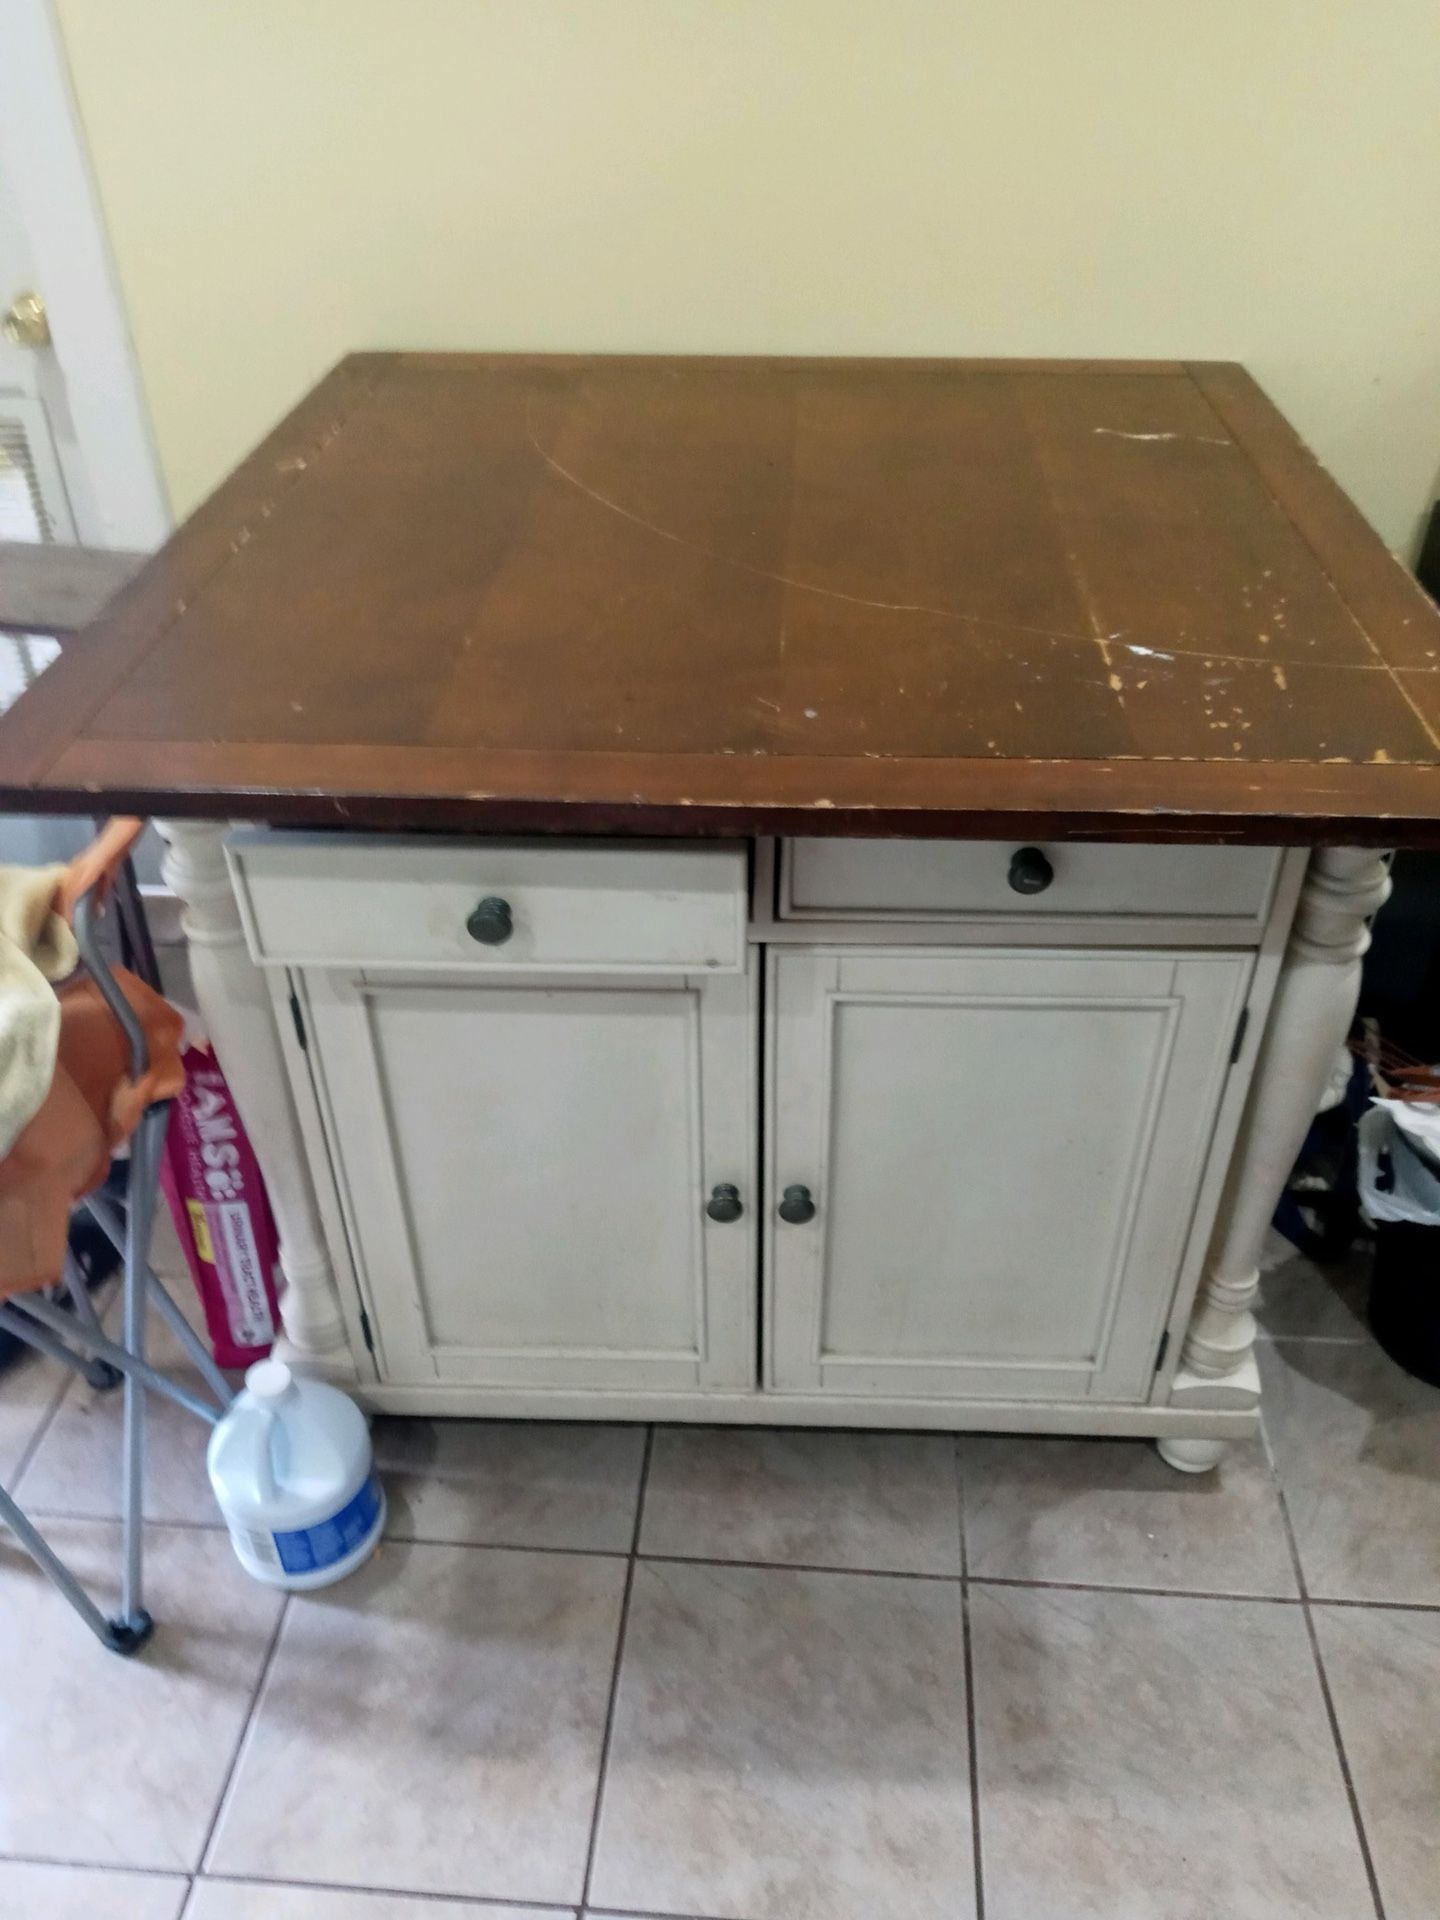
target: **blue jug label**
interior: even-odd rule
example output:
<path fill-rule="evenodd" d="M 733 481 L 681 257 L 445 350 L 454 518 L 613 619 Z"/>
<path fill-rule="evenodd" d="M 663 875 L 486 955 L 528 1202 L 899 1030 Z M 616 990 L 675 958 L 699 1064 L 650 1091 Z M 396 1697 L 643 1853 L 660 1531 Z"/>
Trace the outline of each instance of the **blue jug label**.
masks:
<path fill-rule="evenodd" d="M 342 1560 L 363 1543 L 372 1531 L 380 1510 L 381 1495 L 378 1481 L 373 1472 L 345 1507 L 328 1520 L 306 1528 L 273 1533 L 271 1537 L 280 1567 L 285 1573 L 306 1573 L 320 1571 Z"/>

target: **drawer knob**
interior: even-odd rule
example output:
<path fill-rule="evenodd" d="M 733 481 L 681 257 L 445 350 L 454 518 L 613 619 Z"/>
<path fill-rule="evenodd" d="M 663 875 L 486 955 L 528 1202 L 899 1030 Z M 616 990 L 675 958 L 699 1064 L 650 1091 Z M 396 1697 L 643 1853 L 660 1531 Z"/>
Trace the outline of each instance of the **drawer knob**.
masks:
<path fill-rule="evenodd" d="M 1009 864 L 1008 883 L 1011 889 L 1022 895 L 1035 895 L 1043 892 L 1050 886 L 1054 878 L 1053 866 L 1042 850 L 1033 846 L 1019 848 L 1014 854 Z"/>
<path fill-rule="evenodd" d="M 804 1224 L 814 1219 L 816 1212 L 816 1206 L 810 1189 L 802 1184 L 787 1186 L 778 1207 L 778 1212 L 781 1219 L 790 1224 Z"/>
<path fill-rule="evenodd" d="M 466 929 L 472 938 L 483 945 L 498 946 L 508 941 L 513 933 L 513 919 L 510 905 L 505 899 L 493 896 L 482 899 L 471 912 L 466 921 Z"/>
<path fill-rule="evenodd" d="M 738 1220 L 743 1215 L 743 1206 L 738 1189 L 734 1184 L 720 1183 L 715 1186 L 705 1209 L 709 1218 L 718 1223 L 727 1224 Z"/>

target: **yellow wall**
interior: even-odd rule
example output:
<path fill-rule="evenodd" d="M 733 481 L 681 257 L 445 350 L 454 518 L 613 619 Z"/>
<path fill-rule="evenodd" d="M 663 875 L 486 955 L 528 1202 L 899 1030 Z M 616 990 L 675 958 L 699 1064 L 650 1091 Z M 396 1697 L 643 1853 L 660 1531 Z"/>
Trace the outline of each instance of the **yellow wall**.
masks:
<path fill-rule="evenodd" d="M 1192 355 L 1246 360 L 1393 544 L 1409 546 L 1440 465 L 1440 10 L 1437 0 L 59 0 L 59 11 L 174 504 L 181 513 L 347 348 L 394 345 L 827 352 Z"/>

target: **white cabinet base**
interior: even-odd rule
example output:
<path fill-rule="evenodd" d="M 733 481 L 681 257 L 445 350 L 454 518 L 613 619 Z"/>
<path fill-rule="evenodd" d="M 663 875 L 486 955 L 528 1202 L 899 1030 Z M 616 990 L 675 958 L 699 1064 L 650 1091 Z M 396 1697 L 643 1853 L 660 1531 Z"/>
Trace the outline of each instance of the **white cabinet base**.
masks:
<path fill-rule="evenodd" d="M 347 1388 L 369 1412 L 437 1417 L 643 1422 L 1045 1434 L 1152 1439 L 1171 1437 L 1227 1443 L 1250 1437 L 1258 1428 L 1258 1406 L 1229 1412 L 1169 1406 L 1113 1406 L 1092 1402 L 894 1399 L 774 1391 L 608 1392 L 586 1390 L 484 1389 L 454 1386 L 403 1387 L 376 1383 Z"/>
<path fill-rule="evenodd" d="M 205 822 L 171 826 L 170 878 L 185 901 L 205 1013 L 231 1067 L 232 1083 L 266 1168 L 281 1218 L 286 1350 L 307 1370 L 338 1372 L 352 1356 L 361 1402 L 374 1411 L 451 1416 L 768 1424 L 1152 1437 L 1175 1468 L 1198 1473 L 1215 1465 L 1227 1444 L 1257 1430 L 1259 1395 L 1252 1308 L 1259 1243 L 1351 1015 L 1367 921 L 1388 889 L 1383 856 L 1355 850 L 1321 850 L 1311 857 L 1298 916 L 1294 910 L 1308 856 L 1288 853 L 1279 863 L 1262 930 L 1198 915 L 1183 927 L 1155 918 L 1144 928 L 1110 917 L 1047 932 L 1037 919 L 989 924 L 776 923 L 770 912 L 775 848 L 763 841 L 755 849 L 756 894 L 749 940 L 782 949 L 848 947 L 858 965 L 862 949 L 892 947 L 893 978 L 879 984 L 905 998 L 923 946 L 949 949 L 939 998 L 993 997 L 1000 1016 L 1007 993 L 1031 994 L 1030 975 L 1061 962 L 1055 947 L 1084 945 L 1096 958 L 1082 981 L 1040 982 L 1070 1001 L 1104 999 L 1130 961 L 1156 965 L 1171 942 L 1179 979 L 1207 977 L 1246 955 L 1254 970 L 1248 995 L 1249 1029 L 1215 1111 L 1212 1075 L 1227 1009 L 1207 1013 L 1212 1042 L 1182 1066 L 1189 1096 L 1213 1113 L 1214 1128 L 1198 1189 L 1193 1182 L 1198 1140 L 1187 1147 L 1189 1173 L 1175 1176 L 1176 1207 L 1194 1208 L 1190 1243 L 1178 1276 L 1168 1250 L 1150 1302 L 1168 1337 L 1152 1380 L 1141 1381 L 1134 1370 L 1093 1368 L 1083 1394 L 1072 1380 L 1048 1379 L 1026 1393 L 994 1370 L 964 1386 L 956 1377 L 867 1378 L 863 1394 L 847 1379 L 776 1378 L 772 1354 L 760 1357 L 767 1385 L 752 1385 L 755 1348 L 746 1335 L 747 1375 L 702 1368 L 686 1379 L 636 1368 L 622 1380 L 598 1370 L 543 1375 L 442 1377 L 439 1369 L 413 1370 L 403 1382 L 366 1344 L 376 1318 L 374 1288 L 397 1288 L 405 1262 L 386 1260 L 362 1283 L 335 1166 L 334 1122 L 291 1022 L 290 984 L 282 967 L 304 963 L 299 953 L 265 952 L 276 1025 L 265 1032 L 257 971 L 241 946 L 239 916 L 219 864 L 220 829 Z M 689 1206 L 698 1213 L 708 1187 L 723 1176 L 745 1189 L 746 1226 L 718 1229 L 718 1243 L 732 1249 L 754 1229 L 754 1171 L 732 1125 L 704 1129 L 723 1149 L 688 1173 Z M 682 861 L 680 888 L 648 884 L 659 873 L 620 873 L 616 884 L 641 890 L 631 945 L 655 925 L 677 926 L 692 889 Z M 707 947 L 687 987 L 721 1002 L 736 957 Z M 515 875 L 519 932 L 534 918 L 536 941 L 542 933 L 538 868 Z M 752 1050 L 733 1074 L 712 1058 L 699 1078 L 707 1103 L 730 1078 L 753 1081 L 760 1062 Z M 985 977 L 983 948 L 1051 949 L 1049 961 L 1012 951 L 998 985 Z M 424 1074 L 443 1081 L 452 1071 L 444 1053 L 420 1061 L 410 1109 L 423 1112 Z M 379 1158 L 375 1137 L 354 1160 L 375 1170 Z M 1187 1001 L 1186 992 L 1147 990 L 1140 998 Z M 927 1061 L 912 1028 L 911 1051 L 918 1078 Z M 617 1129 L 616 1151 L 637 1125 L 633 1114 Z M 448 895 L 434 909 L 449 928 L 454 906 Z M 1124 1031 L 1142 1036 L 1143 1008 Z M 598 1111 L 612 1132 L 615 1117 L 601 1100 Z M 766 1262 L 764 1289 L 775 1285 L 775 1264 Z M 568 939 L 577 907 L 558 926 Z M 1135 1298 L 1146 1291 L 1140 1259 Z"/>

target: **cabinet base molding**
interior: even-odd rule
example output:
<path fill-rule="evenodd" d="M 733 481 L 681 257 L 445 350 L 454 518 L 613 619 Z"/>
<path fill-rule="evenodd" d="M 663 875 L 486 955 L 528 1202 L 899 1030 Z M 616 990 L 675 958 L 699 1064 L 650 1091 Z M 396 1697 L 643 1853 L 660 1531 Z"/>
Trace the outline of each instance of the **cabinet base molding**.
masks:
<path fill-rule="evenodd" d="M 892 1400 L 763 1392 L 658 1393 L 484 1389 L 469 1385 L 400 1386 L 363 1383 L 346 1388 L 369 1413 L 521 1420 L 664 1422 L 722 1425 L 742 1424 L 1140 1438 L 1174 1437 L 1225 1442 L 1242 1440 L 1258 1429 L 1258 1409 L 1193 1409 L 1184 1407 L 988 1401 L 961 1405 L 952 1400 Z"/>

